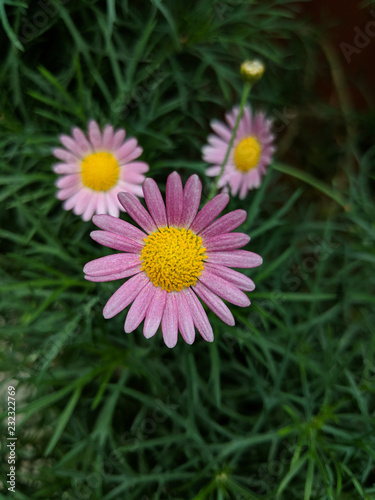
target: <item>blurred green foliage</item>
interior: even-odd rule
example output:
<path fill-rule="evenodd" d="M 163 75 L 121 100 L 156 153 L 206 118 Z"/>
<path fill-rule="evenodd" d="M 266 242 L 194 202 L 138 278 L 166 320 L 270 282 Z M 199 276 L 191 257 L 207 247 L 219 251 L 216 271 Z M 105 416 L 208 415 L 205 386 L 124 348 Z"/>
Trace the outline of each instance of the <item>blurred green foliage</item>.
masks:
<path fill-rule="evenodd" d="M 242 500 L 252 499 L 323 500 L 375 499 L 374 368 L 374 263 L 375 218 L 371 180 L 374 150 L 368 138 L 375 116 L 354 111 L 350 115 L 324 101 L 316 89 L 322 70 L 329 73 L 320 48 L 320 29 L 309 24 L 298 3 L 286 0 L 248 1 L 233 0 L 184 2 L 180 0 L 122 1 L 6 1 L 0 3 L 2 62 L 0 71 L 1 261 L 1 362 L 4 391 L 11 380 L 17 388 L 17 499 Z M 279 152 L 260 189 L 250 193 L 246 200 L 232 199 L 228 209 L 245 208 L 249 216 L 241 229 L 253 238 L 248 248 L 264 256 L 264 266 L 250 274 L 257 284 L 249 310 L 232 307 L 237 326 L 228 328 L 210 312 L 216 340 L 210 345 L 198 338 L 191 347 L 180 340 L 176 348 L 168 351 L 159 334 L 147 341 L 139 330 L 127 336 L 123 331 L 124 313 L 105 322 L 101 308 L 119 284 L 84 282 L 82 268 L 87 261 L 111 253 L 89 239 L 93 226 L 64 211 L 55 196 L 52 148 L 58 144 L 58 135 L 77 125 L 84 128 L 90 118 L 124 128 L 141 142 L 151 175 L 164 187 L 167 174 L 176 168 L 184 179 L 196 171 L 209 191 L 200 152 L 209 132 L 209 123 L 237 103 L 241 92 L 240 63 L 248 57 L 261 57 L 268 67 L 264 79 L 253 88 L 251 104 L 267 111 L 275 120 Z M 3 448 L 1 479 L 9 472 Z"/>

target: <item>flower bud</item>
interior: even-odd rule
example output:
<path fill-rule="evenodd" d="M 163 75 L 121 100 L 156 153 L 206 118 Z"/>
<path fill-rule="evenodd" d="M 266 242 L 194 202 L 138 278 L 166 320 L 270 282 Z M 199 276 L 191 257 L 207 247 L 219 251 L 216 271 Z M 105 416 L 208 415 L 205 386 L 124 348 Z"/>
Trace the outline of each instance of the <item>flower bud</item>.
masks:
<path fill-rule="evenodd" d="M 259 60 L 253 59 L 255 60 L 248 60 L 244 61 L 241 65 L 240 71 L 244 81 L 254 83 L 260 79 L 261 79 L 265 70 L 265 65 Z"/>

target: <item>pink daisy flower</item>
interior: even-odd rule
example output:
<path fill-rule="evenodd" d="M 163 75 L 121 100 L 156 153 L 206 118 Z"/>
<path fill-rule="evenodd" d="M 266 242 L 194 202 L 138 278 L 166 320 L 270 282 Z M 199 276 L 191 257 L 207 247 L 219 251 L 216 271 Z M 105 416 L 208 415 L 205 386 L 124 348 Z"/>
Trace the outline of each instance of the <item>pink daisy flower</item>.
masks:
<path fill-rule="evenodd" d="M 250 239 L 246 234 L 231 232 L 246 220 L 247 212 L 239 209 L 217 218 L 229 201 L 229 195 L 224 193 L 217 195 L 199 211 L 202 186 L 197 175 L 191 175 L 183 189 L 180 176 L 174 171 L 167 179 L 165 204 L 156 182 L 148 177 L 143 184 L 144 196 L 149 212 L 145 209 L 137 198 L 129 193 L 119 193 L 119 200 L 127 212 L 142 229 L 136 227 L 122 220 L 106 215 L 95 215 L 92 221 L 103 231 L 93 231 L 90 236 L 100 244 L 122 252 L 97 259 L 86 264 L 84 268 L 85 278 L 91 281 L 100 282 L 129 278 L 112 296 L 104 307 L 103 314 L 106 319 L 114 317 L 132 303 L 125 320 L 125 333 L 133 332 L 144 319 L 143 333 L 146 338 L 152 337 L 161 325 L 164 342 L 170 348 L 176 345 L 179 331 L 186 342 L 190 344 L 195 340 L 195 327 L 207 342 L 213 341 L 213 331 L 199 298 L 225 323 L 232 326 L 235 322 L 232 314 L 222 299 L 241 307 L 246 307 L 251 303 L 244 291 L 252 291 L 255 287 L 251 279 L 231 268 L 251 268 L 259 266 L 263 259 L 257 254 L 239 249 L 247 244 Z"/>
<path fill-rule="evenodd" d="M 148 164 L 140 161 L 135 161 L 142 153 L 142 149 L 134 138 L 124 141 L 126 133 L 122 128 L 115 132 L 111 125 L 106 125 L 102 133 L 96 121 L 90 121 L 88 125 L 88 137 L 77 127 L 72 129 L 72 137 L 65 135 L 60 135 L 60 141 L 65 148 L 54 148 L 53 155 L 61 161 L 54 165 L 53 169 L 60 177 L 55 184 L 58 188 L 57 199 L 64 200 L 63 209 L 71 210 L 85 221 L 89 220 L 95 214 L 109 214 L 117 217 L 120 210 L 124 210 L 117 197 L 118 193 L 122 191 L 130 192 L 138 196 L 144 196 L 141 185 L 145 178 L 143 174 L 149 170 Z"/>
<path fill-rule="evenodd" d="M 264 113 L 258 112 L 253 116 L 249 106 L 246 106 L 237 131 L 229 157 L 222 176 L 217 186 L 227 191 L 229 186 L 232 195 L 236 196 L 238 192 L 241 199 L 245 198 L 249 190 L 259 187 L 263 176 L 275 150 L 274 143 L 274 135 L 271 131 L 272 120 L 266 118 Z M 211 121 L 211 126 L 216 134 L 208 136 L 208 144 L 202 148 L 203 160 L 214 165 L 205 170 L 208 176 L 218 176 L 226 154 L 239 111 L 237 107 L 225 115 L 229 127 L 223 123 L 215 120 Z"/>

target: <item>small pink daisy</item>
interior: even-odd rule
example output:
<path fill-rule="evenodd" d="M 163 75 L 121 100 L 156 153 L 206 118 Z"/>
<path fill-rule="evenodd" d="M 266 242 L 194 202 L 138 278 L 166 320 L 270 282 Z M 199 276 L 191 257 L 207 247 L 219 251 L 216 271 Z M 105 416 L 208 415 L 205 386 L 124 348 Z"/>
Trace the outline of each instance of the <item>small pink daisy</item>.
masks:
<path fill-rule="evenodd" d="M 229 195 L 224 193 L 217 195 L 199 211 L 202 186 L 197 175 L 191 175 L 183 189 L 180 176 L 175 171 L 167 179 L 165 204 L 156 182 L 148 177 L 143 184 L 144 196 L 149 212 L 145 209 L 137 198 L 129 193 L 119 193 L 119 200 L 127 212 L 142 229 L 137 228 L 126 222 L 108 215 L 95 215 L 92 221 L 104 231 L 93 231 L 90 236 L 100 244 L 124 252 L 103 257 L 87 263 L 84 268 L 85 278 L 91 281 L 102 282 L 131 277 L 115 292 L 104 307 L 103 314 L 106 319 L 114 317 L 132 303 L 125 320 L 125 332 L 129 333 L 135 330 L 144 319 L 143 333 L 146 338 L 152 337 L 158 330 L 160 323 L 165 344 L 171 348 L 177 344 L 178 330 L 189 345 L 195 340 L 195 327 L 206 341 L 213 342 L 213 331 L 199 298 L 225 323 L 232 326 L 235 322 L 232 314 L 222 299 L 241 307 L 246 307 L 251 303 L 244 291 L 252 291 L 255 287 L 251 279 L 231 268 L 251 268 L 259 266 L 263 260 L 258 254 L 238 249 L 248 243 L 251 238 L 242 233 L 231 232 L 246 220 L 247 212 L 239 209 L 217 218 L 229 201 Z"/>
<path fill-rule="evenodd" d="M 257 112 L 253 118 L 249 105 L 246 106 L 238 128 L 226 166 L 218 184 L 218 188 L 230 189 L 233 196 L 239 195 L 241 199 L 245 198 L 249 190 L 260 186 L 262 176 L 266 171 L 266 167 L 270 162 L 275 149 L 274 144 L 274 135 L 271 131 L 272 120 L 266 118 L 265 113 Z M 202 150 L 204 162 L 215 164 L 206 170 L 206 175 L 216 177 L 220 172 L 237 118 L 239 112 L 239 108 L 234 108 L 231 112 L 226 114 L 226 118 L 229 128 L 223 123 L 215 120 L 211 121 L 211 127 L 217 135 L 209 135 L 208 140 L 208 145 L 204 146 Z"/>
<path fill-rule="evenodd" d="M 145 178 L 143 174 L 149 170 L 148 164 L 140 161 L 135 161 L 142 153 L 142 149 L 133 137 L 124 142 L 126 132 L 122 129 L 115 131 L 111 125 L 106 125 L 102 133 L 96 121 L 90 121 L 88 125 L 88 137 L 77 127 L 72 129 L 72 137 L 65 135 L 60 135 L 60 141 L 66 149 L 56 147 L 53 151 L 53 155 L 61 161 L 53 166 L 53 170 L 61 176 L 55 184 L 58 188 L 57 199 L 64 200 L 63 209 L 68 210 L 73 209 L 74 214 L 81 216 L 86 222 L 95 214 L 109 214 L 117 217 L 120 210 L 124 210 L 117 197 L 120 191 L 130 192 L 138 196 L 144 196 L 141 185 Z"/>

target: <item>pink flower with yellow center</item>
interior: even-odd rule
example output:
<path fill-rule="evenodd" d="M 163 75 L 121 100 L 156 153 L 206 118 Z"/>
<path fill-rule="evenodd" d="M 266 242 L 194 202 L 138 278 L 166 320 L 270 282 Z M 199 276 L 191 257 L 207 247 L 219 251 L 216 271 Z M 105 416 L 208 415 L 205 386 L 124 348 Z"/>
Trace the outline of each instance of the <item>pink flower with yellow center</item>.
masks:
<path fill-rule="evenodd" d="M 272 120 L 266 118 L 264 113 L 257 111 L 253 117 L 249 106 L 245 106 L 228 160 L 218 184 L 218 188 L 230 189 L 232 196 L 239 194 L 240 199 L 245 198 L 249 190 L 260 187 L 262 177 L 265 173 L 267 165 L 271 162 L 272 156 L 275 150 L 274 143 L 274 135 L 271 131 Z M 238 108 L 234 108 L 231 112 L 226 114 L 227 125 L 215 120 L 211 122 L 211 127 L 216 134 L 208 136 L 208 144 L 202 148 L 203 160 L 214 165 L 206 169 L 207 176 L 218 176 L 228 148 L 234 126 L 239 112 Z"/>
<path fill-rule="evenodd" d="M 125 191 L 143 197 L 142 183 L 149 168 L 145 162 L 135 161 L 143 152 L 136 139 L 131 138 L 124 141 L 126 132 L 122 129 L 115 131 L 111 125 L 106 125 L 102 133 L 96 121 L 89 121 L 87 137 L 82 130 L 76 127 L 72 131 L 72 137 L 65 135 L 60 135 L 60 141 L 65 148 L 54 148 L 53 155 L 61 161 L 54 165 L 53 169 L 60 177 L 55 184 L 58 188 L 57 199 L 64 200 L 63 209 L 72 211 L 86 221 L 95 214 L 109 214 L 117 217 L 120 210 L 124 210 L 117 197 L 119 192 Z"/>
<path fill-rule="evenodd" d="M 90 236 L 100 244 L 122 252 L 97 259 L 85 265 L 84 270 L 86 280 L 101 282 L 129 278 L 112 296 L 104 307 L 103 316 L 110 319 L 131 304 L 125 323 L 125 332 L 131 333 L 144 321 L 143 333 L 146 338 L 152 337 L 161 325 L 164 342 L 169 348 L 176 345 L 179 331 L 189 345 L 195 340 L 195 327 L 207 342 L 213 342 L 213 331 L 200 299 L 226 324 L 235 325 L 233 315 L 223 300 L 242 307 L 248 306 L 250 302 L 245 292 L 252 291 L 255 287 L 252 279 L 230 268 L 251 268 L 259 266 L 263 259 L 257 254 L 240 249 L 251 240 L 245 233 L 231 232 L 246 220 L 247 213 L 243 210 L 236 210 L 217 218 L 229 202 L 229 195 L 224 193 L 217 195 L 199 211 L 202 186 L 197 175 L 192 175 L 183 187 L 180 176 L 174 171 L 167 179 L 165 204 L 156 182 L 149 177 L 142 185 L 148 212 L 136 197 L 129 193 L 119 193 L 120 202 L 139 227 L 108 215 L 95 215 L 92 221 L 103 231 L 93 231 Z"/>

